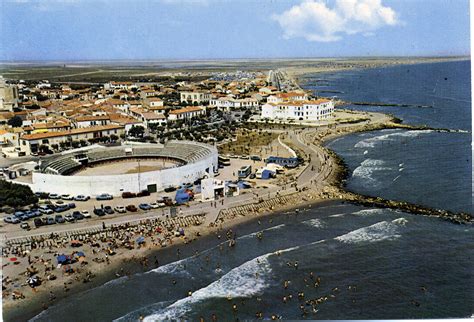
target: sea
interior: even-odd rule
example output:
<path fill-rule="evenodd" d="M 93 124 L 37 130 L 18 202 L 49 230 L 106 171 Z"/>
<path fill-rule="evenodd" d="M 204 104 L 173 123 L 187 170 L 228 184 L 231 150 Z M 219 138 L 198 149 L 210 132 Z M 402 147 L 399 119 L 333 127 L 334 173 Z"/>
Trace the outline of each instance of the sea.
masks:
<path fill-rule="evenodd" d="M 229 248 L 223 231 L 221 238 L 212 236 L 188 245 L 179 252 L 170 251 L 157 268 L 127 277 L 122 277 L 60 301 L 32 319 L 38 321 L 135 321 L 142 318 L 146 321 L 215 319 L 222 321 L 281 318 L 286 319 L 379 319 L 458 318 L 471 317 L 474 312 L 474 228 L 470 225 L 456 225 L 438 218 L 427 217 L 391 210 L 357 206 L 349 203 L 330 201 L 313 207 L 280 213 L 235 227 L 236 245 Z M 350 135 L 328 142 L 326 146 L 342 156 L 350 171 L 346 183 L 347 189 L 355 192 L 460 212 L 472 212 L 472 175 L 470 61 L 449 62 L 398 66 L 320 74 L 310 74 L 301 79 L 301 85 L 321 96 L 337 97 L 346 101 L 423 105 L 427 107 L 348 106 L 349 109 L 391 113 L 408 124 L 455 130 L 455 132 L 441 132 L 430 130 L 384 130 Z"/>

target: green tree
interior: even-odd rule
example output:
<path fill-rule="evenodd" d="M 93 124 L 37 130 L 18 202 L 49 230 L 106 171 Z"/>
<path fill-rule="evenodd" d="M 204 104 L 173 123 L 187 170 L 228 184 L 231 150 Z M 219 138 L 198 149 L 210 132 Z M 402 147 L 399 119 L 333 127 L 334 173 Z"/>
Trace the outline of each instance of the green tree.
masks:
<path fill-rule="evenodd" d="M 8 125 L 9 125 L 13 127 L 21 127 L 23 123 L 23 120 L 18 116 L 14 116 L 8 120 Z"/>
<path fill-rule="evenodd" d="M 142 126 L 131 126 L 133 127 L 129 130 L 128 134 L 134 137 L 143 137 L 144 131 L 145 133 L 145 128 Z"/>

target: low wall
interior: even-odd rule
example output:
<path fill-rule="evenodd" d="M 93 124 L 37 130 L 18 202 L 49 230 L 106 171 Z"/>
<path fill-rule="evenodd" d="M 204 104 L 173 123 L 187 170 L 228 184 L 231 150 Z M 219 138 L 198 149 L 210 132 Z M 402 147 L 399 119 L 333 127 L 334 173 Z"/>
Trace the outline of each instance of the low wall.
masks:
<path fill-rule="evenodd" d="M 197 162 L 178 167 L 141 173 L 114 175 L 88 176 L 64 176 L 34 172 L 32 178 L 33 184 L 29 186 L 36 192 L 40 191 L 52 193 L 77 195 L 80 194 L 92 196 L 96 196 L 103 193 L 108 193 L 117 196 L 126 191 L 131 192 L 139 192 L 142 190 L 146 190 L 148 185 L 156 184 L 158 192 L 169 186 L 177 186 L 188 182 L 192 182 L 206 175 L 213 177 L 214 170 L 218 168 L 217 152 Z"/>

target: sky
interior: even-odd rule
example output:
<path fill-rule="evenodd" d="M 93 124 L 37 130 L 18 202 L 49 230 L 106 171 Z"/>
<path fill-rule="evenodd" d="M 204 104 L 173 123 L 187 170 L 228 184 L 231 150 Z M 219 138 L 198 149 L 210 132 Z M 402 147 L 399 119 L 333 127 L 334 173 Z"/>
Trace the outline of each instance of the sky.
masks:
<path fill-rule="evenodd" d="M 40 60 L 103 60 L 122 59 L 126 60 L 260 58 L 383 56 L 427 56 L 470 55 L 469 21 L 469 0 L 231 0 L 25 0 L 0 0 L 0 60 L 6 61 Z"/>

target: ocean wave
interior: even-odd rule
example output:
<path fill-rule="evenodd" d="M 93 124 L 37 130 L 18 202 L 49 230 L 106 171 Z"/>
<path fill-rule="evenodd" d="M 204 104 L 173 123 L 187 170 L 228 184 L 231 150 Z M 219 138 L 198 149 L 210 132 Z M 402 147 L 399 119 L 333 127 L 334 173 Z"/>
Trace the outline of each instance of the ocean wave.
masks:
<path fill-rule="evenodd" d="M 364 209 L 353 213 L 353 215 L 364 216 L 378 215 L 383 214 L 384 210 L 380 209 Z"/>
<path fill-rule="evenodd" d="M 342 217 L 347 214 L 343 213 L 340 213 L 342 214 L 334 214 L 329 216 L 329 217 L 334 218 Z"/>
<path fill-rule="evenodd" d="M 231 270 L 219 279 L 205 287 L 198 290 L 188 297 L 179 300 L 156 313 L 145 317 L 144 321 L 173 320 L 186 318 L 186 314 L 192 311 L 193 304 L 214 298 L 223 298 L 250 297 L 259 294 L 269 286 L 266 277 L 273 273 L 267 258 L 273 253 L 269 253 L 253 259 Z"/>
<path fill-rule="evenodd" d="M 407 222 L 405 218 L 399 218 L 390 222 L 386 221 L 379 222 L 370 226 L 365 227 L 357 229 L 346 234 L 337 237 L 334 239 L 344 243 L 377 242 L 387 240 L 393 240 L 402 236 L 399 233 L 399 227 L 404 226 Z"/>
<path fill-rule="evenodd" d="M 301 222 L 304 224 L 311 226 L 311 227 L 320 228 L 324 227 L 326 225 L 319 219 L 316 218 L 308 220 Z"/>
<path fill-rule="evenodd" d="M 377 186 L 380 184 L 378 180 L 373 177 L 373 173 L 376 171 L 383 171 L 394 170 L 390 167 L 382 166 L 386 163 L 382 160 L 370 159 L 366 159 L 353 171 L 352 176 L 354 177 L 363 179 L 365 183 L 369 184 L 371 186 Z"/>
<path fill-rule="evenodd" d="M 146 272 L 144 274 L 151 273 L 174 274 L 179 275 L 184 275 L 189 276 L 189 272 L 186 271 L 186 264 L 187 264 L 195 258 L 195 256 L 191 256 L 180 260 L 175 262 L 170 263 L 159 267 Z"/>
<path fill-rule="evenodd" d="M 356 148 L 373 148 L 378 143 L 384 141 L 394 141 L 398 137 L 412 138 L 420 136 L 419 135 L 431 133 L 434 131 L 432 130 L 411 130 L 413 131 L 407 130 L 409 131 L 398 132 L 386 134 L 381 135 L 367 139 L 362 140 L 358 142 L 353 146 Z"/>

